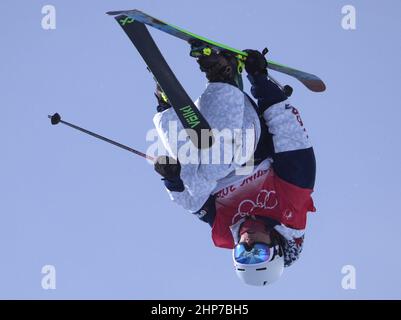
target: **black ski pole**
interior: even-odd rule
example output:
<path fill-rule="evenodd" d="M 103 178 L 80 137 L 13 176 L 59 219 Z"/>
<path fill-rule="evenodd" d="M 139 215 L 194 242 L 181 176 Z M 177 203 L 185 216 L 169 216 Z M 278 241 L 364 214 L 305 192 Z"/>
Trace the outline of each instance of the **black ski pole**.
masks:
<path fill-rule="evenodd" d="M 49 114 L 48 117 L 51 121 L 52 126 L 53 125 L 58 125 L 56 124 L 61 123 L 75 129 L 85 133 L 94 137 L 100 139 L 116 146 L 131 152 L 144 158 L 154 161 L 154 158 L 148 155 L 136 150 L 122 144 L 107 138 L 80 127 L 65 121 L 61 120 L 61 116 L 57 113 L 56 113 L 51 116 Z"/>

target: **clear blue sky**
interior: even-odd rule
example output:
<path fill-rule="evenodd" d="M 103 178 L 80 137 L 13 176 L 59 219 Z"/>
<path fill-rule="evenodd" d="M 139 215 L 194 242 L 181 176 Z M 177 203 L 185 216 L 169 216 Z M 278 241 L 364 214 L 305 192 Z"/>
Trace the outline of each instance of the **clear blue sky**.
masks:
<path fill-rule="evenodd" d="M 401 216 L 400 127 L 401 112 L 399 100 L 401 61 L 401 1 L 396 1 L 262 1 L 104 1 L 3 1 L 0 6 L 3 15 L 0 21 L 0 110 L 1 162 L 0 169 L 0 298 L 27 298 L 50 299 L 74 298 L 175 299 L 231 299 L 326 298 L 343 299 L 370 298 L 401 298 L 401 259 L 399 255 Z M 105 15 L 106 10 L 138 9 L 199 34 L 241 49 L 269 47 L 271 59 L 321 76 L 329 87 L 324 94 L 311 93 L 295 80 L 282 75 L 277 78 L 294 87 L 293 104 L 299 108 L 314 144 L 318 163 L 318 172 L 314 198 L 318 213 L 309 216 L 304 252 L 300 260 L 286 271 L 281 280 L 270 287 L 258 288 L 244 286 L 234 274 L 229 250 L 214 248 L 210 236 L 210 228 L 171 202 L 158 177 L 147 162 L 131 154 L 62 126 L 52 128 L 46 116 L 57 111 L 67 120 L 142 150 L 150 146 L 145 140 L 146 132 L 151 128 L 154 111 L 153 82 L 136 50 L 113 19 Z M 195 99 L 203 90 L 205 81 L 196 64 L 188 55 L 188 46 L 181 41 L 157 31 L 152 31 L 164 54 L 190 95 Z M 55 5 L 57 12 L 57 30 L 44 31 L 41 27 L 41 7 L 47 4 Z M 357 30 L 347 31 L 341 28 L 341 7 L 350 3 L 356 7 Z M 55 265 L 57 274 L 57 290 L 43 290 L 41 268 L 48 264 Z M 356 267 L 356 290 L 343 290 L 341 268 L 348 263 Z"/>

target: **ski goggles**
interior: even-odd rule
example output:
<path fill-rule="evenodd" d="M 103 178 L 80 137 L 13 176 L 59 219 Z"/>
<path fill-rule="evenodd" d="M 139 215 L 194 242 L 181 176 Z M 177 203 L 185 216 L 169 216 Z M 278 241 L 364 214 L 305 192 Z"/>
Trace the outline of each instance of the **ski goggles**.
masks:
<path fill-rule="evenodd" d="M 270 257 L 271 248 L 267 244 L 263 243 L 255 243 L 251 249 L 244 243 L 240 241 L 234 248 L 234 253 L 233 253 L 235 261 L 241 264 L 255 264 L 269 261 Z"/>

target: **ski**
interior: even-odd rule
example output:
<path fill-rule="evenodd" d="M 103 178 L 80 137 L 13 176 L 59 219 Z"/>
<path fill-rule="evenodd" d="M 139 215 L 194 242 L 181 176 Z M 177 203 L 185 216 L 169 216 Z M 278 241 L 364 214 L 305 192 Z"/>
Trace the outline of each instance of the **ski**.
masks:
<path fill-rule="evenodd" d="M 134 20 L 150 26 L 164 32 L 190 43 L 193 41 L 201 41 L 207 44 L 211 48 L 217 50 L 225 50 L 230 51 L 237 56 L 237 58 L 243 61 L 247 58 L 247 53 L 220 43 L 213 41 L 168 23 L 162 21 L 138 10 L 127 10 L 125 11 L 111 11 L 106 13 L 110 15 L 119 15 L 123 14 L 124 18 L 120 22 L 121 26 L 129 24 Z M 319 92 L 325 91 L 326 87 L 323 81 L 315 75 L 295 69 L 273 61 L 267 60 L 269 69 L 286 74 L 295 78 L 305 85 L 310 91 Z"/>
<path fill-rule="evenodd" d="M 126 15 L 122 14 L 114 17 L 132 42 L 144 60 L 147 66 L 160 86 L 167 96 L 178 117 L 194 145 L 198 148 L 209 148 L 214 141 L 210 134 L 208 139 L 202 139 L 202 133 L 207 137 L 205 130 L 211 131 L 211 129 L 208 123 L 194 104 L 192 100 L 180 83 L 164 58 L 155 42 L 144 24 L 134 20 Z"/>

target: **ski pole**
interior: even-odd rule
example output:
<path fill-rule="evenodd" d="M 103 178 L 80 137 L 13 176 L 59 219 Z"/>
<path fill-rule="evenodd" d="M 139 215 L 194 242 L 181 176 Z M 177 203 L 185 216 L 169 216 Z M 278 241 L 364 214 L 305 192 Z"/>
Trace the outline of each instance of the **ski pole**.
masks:
<path fill-rule="evenodd" d="M 268 75 L 269 79 L 275 83 L 283 92 L 287 97 L 290 97 L 292 95 L 293 89 L 288 85 L 282 86 L 276 79 L 272 77 L 270 73 Z"/>
<path fill-rule="evenodd" d="M 283 92 L 287 97 L 289 97 L 291 96 L 293 92 L 293 88 L 288 85 L 282 86 L 276 79 L 271 76 L 270 71 L 268 74 L 269 79 L 275 83 Z M 267 47 L 262 50 L 262 55 L 265 56 L 269 51 Z"/>
<path fill-rule="evenodd" d="M 61 120 L 61 116 L 57 113 L 56 113 L 51 116 L 49 114 L 48 117 L 51 121 L 52 126 L 53 125 L 58 125 L 56 124 L 61 123 L 65 125 L 85 133 L 99 139 L 107 142 L 121 148 L 140 156 L 149 160 L 154 161 L 154 158 L 134 149 L 117 142 L 90 131 L 70 123 L 65 121 Z"/>

